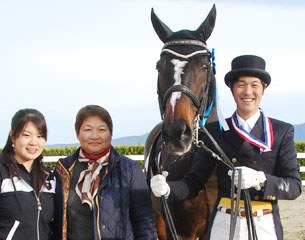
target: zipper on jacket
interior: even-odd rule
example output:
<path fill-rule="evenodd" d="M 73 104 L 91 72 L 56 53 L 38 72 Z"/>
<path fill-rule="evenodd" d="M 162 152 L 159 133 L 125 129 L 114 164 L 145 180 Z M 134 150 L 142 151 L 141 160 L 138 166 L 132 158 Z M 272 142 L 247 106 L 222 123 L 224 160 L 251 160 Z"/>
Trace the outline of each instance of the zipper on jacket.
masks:
<path fill-rule="evenodd" d="M 40 234 L 39 227 L 40 213 L 42 209 L 42 207 L 39 197 L 36 193 L 34 189 L 34 193 L 37 201 L 37 215 L 36 228 L 37 240 L 40 240 Z"/>
<path fill-rule="evenodd" d="M 37 240 L 40 240 L 40 229 L 39 227 L 40 215 L 42 208 L 41 202 L 40 201 L 39 194 L 42 190 L 44 186 L 45 182 L 46 182 L 50 175 L 50 172 L 45 179 L 44 183 L 41 187 L 39 191 L 38 196 L 34 189 L 33 190 L 34 193 L 37 201 L 37 213 L 36 228 Z"/>
<path fill-rule="evenodd" d="M 37 213 L 36 228 L 37 240 L 40 240 L 40 229 L 39 227 L 40 215 L 42 208 L 41 202 L 40 201 L 39 194 L 42 190 L 44 186 L 45 182 L 46 182 L 50 175 L 51 174 L 47 174 L 47 178 L 46 176 L 44 183 L 41 187 L 39 191 L 38 196 L 34 189 L 33 190 L 34 193 L 37 201 Z"/>
<path fill-rule="evenodd" d="M 100 214 L 99 199 L 98 201 L 99 197 L 97 194 L 95 197 L 95 200 L 96 206 L 93 206 L 93 213 L 96 209 L 96 220 L 95 218 L 96 223 L 95 223 L 96 225 L 98 237 L 98 239 L 102 239 L 101 235 L 100 220 Z M 93 214 L 95 215 L 94 212 Z"/>

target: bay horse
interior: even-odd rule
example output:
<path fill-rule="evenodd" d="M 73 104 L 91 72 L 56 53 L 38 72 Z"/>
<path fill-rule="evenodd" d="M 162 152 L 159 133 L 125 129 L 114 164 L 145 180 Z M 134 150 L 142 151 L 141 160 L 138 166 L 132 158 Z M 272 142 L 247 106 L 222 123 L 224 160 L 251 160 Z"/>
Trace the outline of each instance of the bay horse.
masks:
<path fill-rule="evenodd" d="M 216 8 L 214 4 L 207 17 L 195 31 L 185 30 L 174 32 L 158 18 L 152 8 L 151 15 L 151 20 L 155 31 L 160 39 L 164 43 L 157 66 L 158 75 L 157 90 L 162 121 L 152 129 L 146 141 L 144 150 L 145 168 L 148 184 L 152 175 L 165 171 L 169 173 L 167 180 L 172 181 L 180 180 L 186 174 L 192 163 L 197 148 L 196 141 L 200 138 L 197 127 L 205 121 L 213 121 L 217 120 L 215 103 L 216 99 L 216 85 L 211 51 L 207 47 L 206 42 L 213 30 L 216 18 Z M 161 198 L 152 197 L 153 204 L 156 214 L 158 236 L 160 240 L 179 239 L 184 240 L 203 239 L 206 228 L 217 194 L 217 178 L 214 170 L 209 181 L 197 197 L 173 203 L 167 203 L 176 233 L 178 237 L 174 238 L 164 214 Z"/>

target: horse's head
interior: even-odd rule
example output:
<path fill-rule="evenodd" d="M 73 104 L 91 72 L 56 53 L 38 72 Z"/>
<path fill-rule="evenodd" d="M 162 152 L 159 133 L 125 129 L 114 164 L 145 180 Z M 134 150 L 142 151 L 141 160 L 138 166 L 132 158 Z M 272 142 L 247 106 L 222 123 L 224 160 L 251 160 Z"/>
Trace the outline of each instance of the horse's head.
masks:
<path fill-rule="evenodd" d="M 194 130 L 198 125 L 198 121 L 202 119 L 208 110 L 213 101 L 215 80 L 211 63 L 211 53 L 206 45 L 206 41 L 210 36 L 214 27 L 216 16 L 215 4 L 206 18 L 199 27 L 195 31 L 185 30 L 174 32 L 158 18 L 152 8 L 151 18 L 154 29 L 164 45 L 162 50 L 160 59 L 157 63 L 158 77 L 158 93 L 160 109 L 163 120 L 162 133 L 168 151 L 173 154 L 181 155 L 190 150 L 193 142 Z"/>

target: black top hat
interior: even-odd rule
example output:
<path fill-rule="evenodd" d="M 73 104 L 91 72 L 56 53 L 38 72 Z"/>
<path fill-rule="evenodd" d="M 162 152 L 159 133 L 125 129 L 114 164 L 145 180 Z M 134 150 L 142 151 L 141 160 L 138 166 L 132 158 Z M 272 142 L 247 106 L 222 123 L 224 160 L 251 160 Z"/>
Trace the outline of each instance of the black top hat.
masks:
<path fill-rule="evenodd" d="M 265 66 L 266 64 L 264 59 L 260 57 L 253 55 L 243 55 L 237 57 L 233 59 L 231 64 L 232 70 L 225 75 L 225 82 L 228 86 L 236 81 L 237 81 L 240 76 L 252 76 L 257 77 L 264 81 L 267 85 L 267 86 L 271 83 L 271 78 L 268 72 L 265 71 Z"/>

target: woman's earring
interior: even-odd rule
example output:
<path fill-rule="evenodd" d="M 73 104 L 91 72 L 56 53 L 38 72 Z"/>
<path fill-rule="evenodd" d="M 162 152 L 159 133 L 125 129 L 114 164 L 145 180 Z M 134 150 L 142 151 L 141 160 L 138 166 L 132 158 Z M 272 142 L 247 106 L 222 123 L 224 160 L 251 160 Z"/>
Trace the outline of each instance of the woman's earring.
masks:
<path fill-rule="evenodd" d="M 13 144 L 12 142 L 12 148 L 16 147 L 15 146 L 14 142 Z"/>

